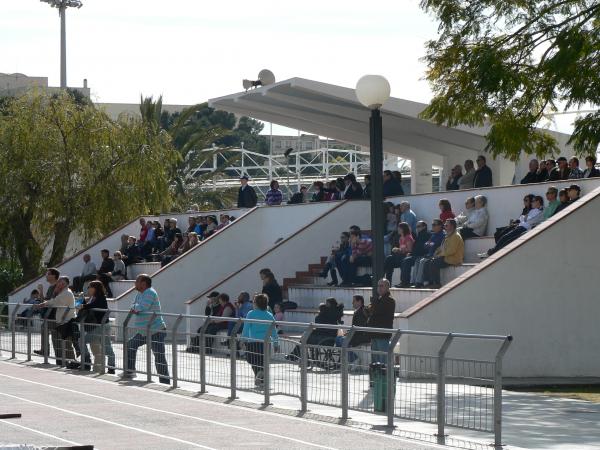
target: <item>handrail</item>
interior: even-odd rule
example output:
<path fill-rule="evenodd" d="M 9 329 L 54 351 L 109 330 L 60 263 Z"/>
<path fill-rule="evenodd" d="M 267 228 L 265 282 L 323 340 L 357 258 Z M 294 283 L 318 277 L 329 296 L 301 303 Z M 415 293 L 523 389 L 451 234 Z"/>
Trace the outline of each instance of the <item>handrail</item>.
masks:
<path fill-rule="evenodd" d="M 344 205 L 351 200 L 343 200 L 336 205 L 319 216 L 312 221 L 301 228 L 296 232 L 280 241 L 252 260 L 210 287 L 210 288 L 193 297 L 185 302 L 186 305 L 190 305 L 200 299 L 206 294 L 214 290 L 218 286 L 240 273 L 266 255 L 272 252 L 280 246 L 286 243 L 314 224 Z"/>

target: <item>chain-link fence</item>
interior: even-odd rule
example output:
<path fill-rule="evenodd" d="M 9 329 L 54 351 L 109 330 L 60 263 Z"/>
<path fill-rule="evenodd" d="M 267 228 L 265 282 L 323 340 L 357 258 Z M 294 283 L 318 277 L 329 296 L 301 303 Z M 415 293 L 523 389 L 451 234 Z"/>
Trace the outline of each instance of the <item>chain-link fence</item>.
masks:
<path fill-rule="evenodd" d="M 229 389 L 234 399 L 238 390 L 254 392 L 264 397 L 264 404 L 269 404 L 271 396 L 282 395 L 299 398 L 300 410 L 306 411 L 309 403 L 341 408 L 342 418 L 347 418 L 350 410 L 386 415 L 388 424 L 392 427 L 395 417 L 437 424 L 439 441 L 443 442 L 447 426 L 494 433 L 496 446 L 501 444 L 502 387 L 502 360 L 512 338 L 504 336 L 364 328 L 335 325 L 270 322 L 233 318 L 161 314 L 168 328 L 154 328 L 156 314 L 152 312 L 145 328 L 134 327 L 130 311 L 89 310 L 76 316 L 69 308 L 36 309 L 26 305 L 0 305 L 0 352 L 19 358 L 64 366 L 74 370 L 116 373 L 127 379 L 139 376 L 147 380 L 177 385 L 181 381 L 198 384 L 202 393 L 209 385 Z M 467 359 L 447 356 L 451 345 L 458 340 L 481 344 L 494 343 L 488 359 Z M 400 344 L 402 338 L 435 340 L 437 354 L 411 354 Z M 297 335 L 284 335 L 275 326 L 305 330 Z M 244 332 L 244 327 L 253 328 L 256 324 L 262 327 L 260 338 Z M 352 338 L 361 333 L 360 344 L 355 344 Z"/>

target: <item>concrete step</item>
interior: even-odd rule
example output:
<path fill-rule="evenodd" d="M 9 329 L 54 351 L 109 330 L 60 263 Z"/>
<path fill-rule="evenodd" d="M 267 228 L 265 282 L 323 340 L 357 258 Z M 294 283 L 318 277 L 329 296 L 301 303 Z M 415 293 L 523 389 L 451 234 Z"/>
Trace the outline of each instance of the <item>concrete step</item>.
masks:
<path fill-rule="evenodd" d="M 492 235 L 489 237 L 473 238 L 465 240 L 465 254 L 464 263 L 474 263 L 481 262 L 477 255 L 478 254 L 486 251 L 495 245 L 495 241 Z"/>
<path fill-rule="evenodd" d="M 462 275 L 476 266 L 478 264 L 472 263 L 467 263 L 457 266 L 452 266 L 445 268 L 440 271 L 440 280 L 443 286 L 458 277 Z"/>
<path fill-rule="evenodd" d="M 132 280 L 124 280 L 120 281 L 114 281 L 110 283 L 110 287 L 113 294 L 113 299 L 118 297 L 130 289 L 134 287 L 136 281 Z"/>
<path fill-rule="evenodd" d="M 288 299 L 298 304 L 299 308 L 306 308 L 315 309 L 329 297 L 335 298 L 339 303 L 343 303 L 346 309 L 351 308 L 353 295 L 362 295 L 365 299 L 365 304 L 369 304 L 372 293 L 371 288 L 355 287 L 348 288 L 340 287 L 314 286 L 303 286 L 297 285 L 288 287 Z M 392 297 L 396 300 L 396 312 L 401 312 L 413 306 L 433 293 L 436 290 L 428 289 L 407 289 L 391 288 Z"/>
<path fill-rule="evenodd" d="M 133 264 L 127 267 L 127 271 L 128 279 L 133 280 L 139 275 L 142 274 L 152 275 L 161 268 L 161 262 L 144 262 L 140 263 Z"/>

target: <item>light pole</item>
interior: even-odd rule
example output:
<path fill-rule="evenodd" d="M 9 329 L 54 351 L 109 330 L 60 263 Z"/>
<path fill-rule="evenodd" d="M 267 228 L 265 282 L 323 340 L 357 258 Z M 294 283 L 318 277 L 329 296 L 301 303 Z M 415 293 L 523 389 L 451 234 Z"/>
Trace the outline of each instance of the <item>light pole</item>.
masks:
<path fill-rule="evenodd" d="M 61 44 L 60 59 L 60 87 L 64 90 L 67 86 L 66 61 L 66 9 L 69 7 L 81 8 L 82 4 L 81 0 L 41 0 L 39 1 L 47 3 L 52 7 L 59 9 L 59 14 L 61 25 L 61 39 L 60 46 Z"/>
<path fill-rule="evenodd" d="M 372 268 L 373 272 L 373 298 L 377 298 L 377 282 L 384 277 L 384 238 L 385 226 L 383 206 L 383 167 L 382 120 L 380 108 L 390 97 L 390 84 L 382 75 L 365 75 L 358 80 L 356 87 L 356 96 L 360 103 L 371 110 L 370 122 L 370 164 L 371 186 L 371 223 L 373 246 Z"/>

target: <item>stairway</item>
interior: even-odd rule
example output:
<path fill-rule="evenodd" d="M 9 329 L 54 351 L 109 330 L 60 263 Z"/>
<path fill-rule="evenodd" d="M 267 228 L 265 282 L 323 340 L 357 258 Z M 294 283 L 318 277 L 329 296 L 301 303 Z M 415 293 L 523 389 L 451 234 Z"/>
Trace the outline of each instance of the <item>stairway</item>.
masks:
<path fill-rule="evenodd" d="M 156 272 L 161 268 L 161 262 L 143 262 L 141 263 L 132 264 L 127 267 L 127 273 L 128 279 L 119 281 L 113 281 L 109 284 L 114 298 L 118 297 L 134 287 L 137 276 L 141 274 L 153 275 Z"/>

